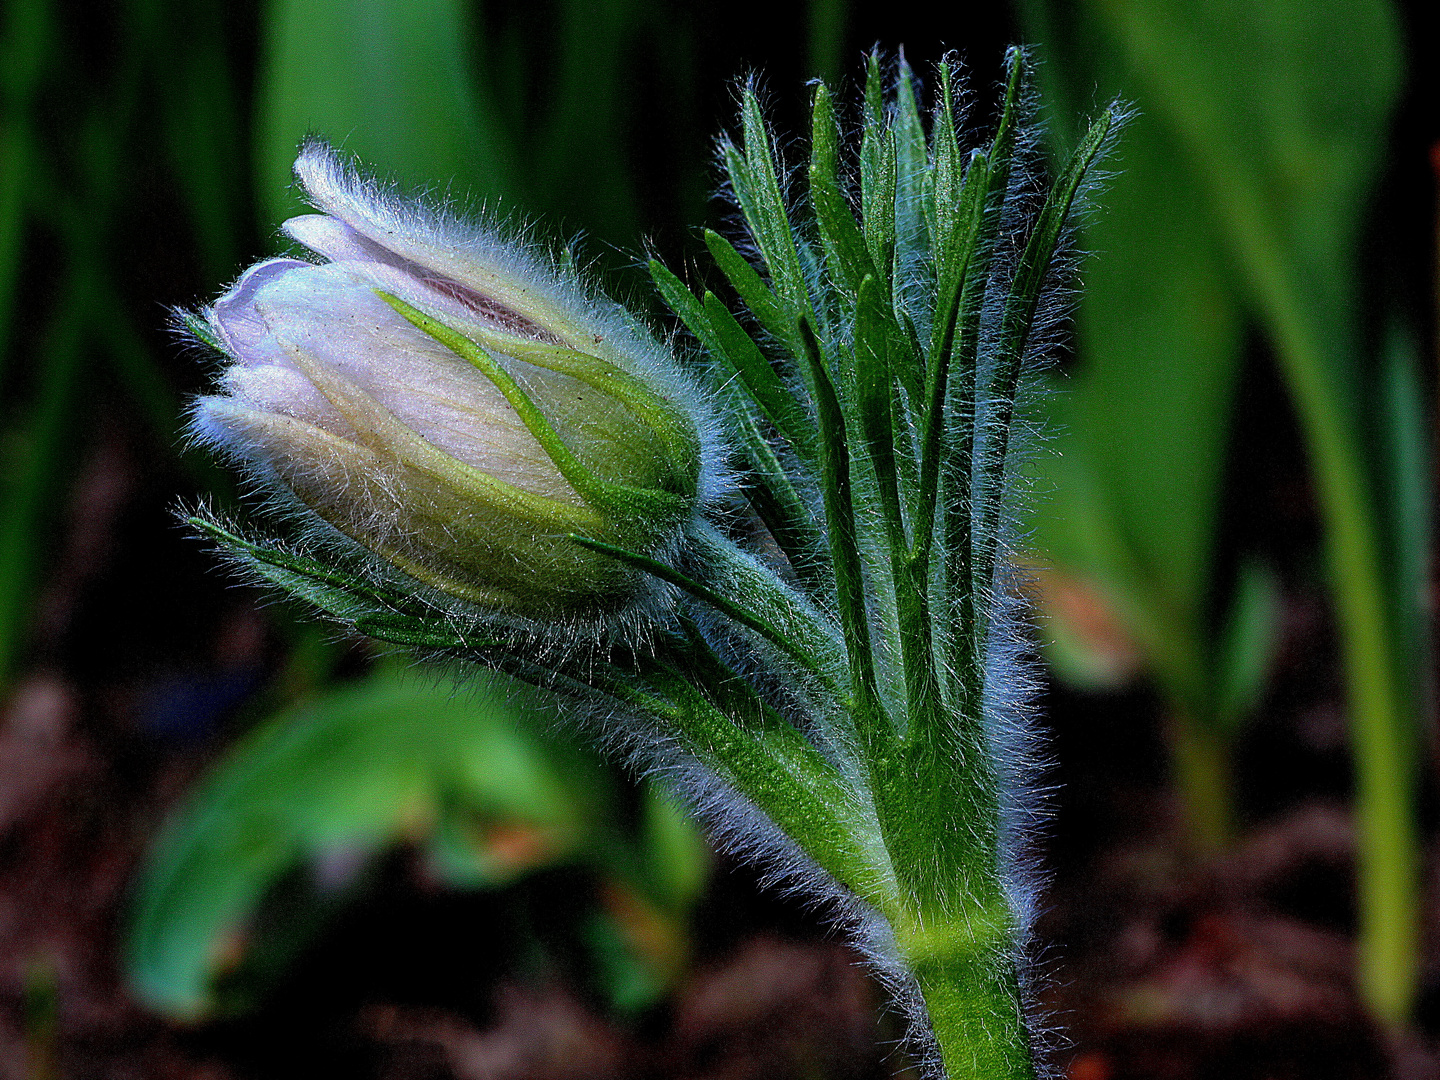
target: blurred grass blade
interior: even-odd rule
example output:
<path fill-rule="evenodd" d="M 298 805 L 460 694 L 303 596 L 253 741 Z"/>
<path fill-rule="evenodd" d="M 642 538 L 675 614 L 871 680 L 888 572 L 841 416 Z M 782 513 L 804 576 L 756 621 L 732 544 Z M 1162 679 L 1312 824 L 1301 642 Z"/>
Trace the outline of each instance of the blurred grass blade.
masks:
<path fill-rule="evenodd" d="M 808 75 L 834 86 L 839 78 L 845 41 L 849 0 L 808 0 Z"/>
<path fill-rule="evenodd" d="M 1273 573 L 1258 563 L 1250 562 L 1242 566 L 1235 588 L 1228 619 L 1219 638 L 1219 652 L 1211 722 L 1224 734 L 1230 735 L 1259 701 L 1277 643 L 1281 601 L 1278 583 Z"/>
<path fill-rule="evenodd" d="M 526 139 L 533 145 L 523 198 L 534 208 L 562 218 L 570 228 L 582 225 L 614 244 L 631 244 L 639 226 L 641 210 L 632 175 L 626 108 L 634 82 L 627 45 L 643 15 L 638 0 L 561 0 L 544 73 L 546 97 L 555 102 L 553 112 L 537 126 L 529 115 L 520 119 L 522 134 L 533 124 L 536 130 Z"/>
<path fill-rule="evenodd" d="M 463 195 L 511 198 L 519 189 L 514 153 L 494 107 L 470 75 L 475 66 L 465 47 L 471 36 L 463 0 L 270 0 L 260 84 L 255 156 L 261 217 L 267 225 L 301 211 L 302 205 L 291 187 L 291 168 L 299 142 L 308 134 L 319 134 L 411 187 L 434 183 Z"/>
<path fill-rule="evenodd" d="M 36 352 L 45 359 L 38 367 L 38 383 L 23 434 L 22 453 L 8 464 L 13 471 L 0 493 L 0 686 L 10 674 L 25 640 L 37 568 L 45 548 L 43 527 L 55 506 L 71 419 L 85 344 L 84 323 L 91 297 L 89 269 L 75 270 Z"/>
<path fill-rule="evenodd" d="M 51 4 L 46 0 L 11 0 L 5 5 L 0 30 L 0 377 L 7 367 L 15 294 L 19 282 L 32 158 L 35 152 L 30 114 L 34 97 L 48 57 L 51 31 Z"/>
<path fill-rule="evenodd" d="M 235 275 L 241 255 L 242 215 L 250 203 L 240 98 L 227 53 L 223 5 L 203 3 L 188 5 L 186 18 L 170 22 L 172 54 L 158 71 L 163 80 L 164 127 L 171 165 L 181 182 L 190 213 L 205 275 L 212 282 L 227 281 Z"/>

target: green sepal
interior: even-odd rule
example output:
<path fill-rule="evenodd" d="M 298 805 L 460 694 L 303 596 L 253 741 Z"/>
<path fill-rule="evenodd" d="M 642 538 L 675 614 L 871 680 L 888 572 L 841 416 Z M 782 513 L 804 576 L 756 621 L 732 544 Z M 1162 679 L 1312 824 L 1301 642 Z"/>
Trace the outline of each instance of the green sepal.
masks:
<path fill-rule="evenodd" d="M 187 523 L 229 553 L 239 558 L 264 579 L 333 616 L 348 623 L 378 611 L 395 611 L 411 603 L 403 594 L 367 581 L 339 567 L 321 562 L 274 545 L 250 541 L 203 516 L 186 517 Z"/>
<path fill-rule="evenodd" d="M 712 527 L 705 526 L 692 530 L 690 556 L 695 574 L 718 591 L 732 596 L 794 643 L 796 647 L 812 658 L 831 686 L 839 687 L 844 681 L 846 663 L 841 644 L 841 636 L 828 618 L 805 597 L 780 581 L 773 572 Z"/>
<path fill-rule="evenodd" d="M 656 259 L 652 259 L 647 263 L 651 278 L 662 298 L 671 310 L 708 350 L 724 358 L 717 344 L 712 343 L 714 336 L 701 303 L 678 276 Z"/>
<path fill-rule="evenodd" d="M 924 399 L 920 404 L 920 457 L 916 515 L 911 557 L 927 576 L 939 493 L 940 467 L 946 427 L 964 427 L 967 432 L 975 414 L 969 398 L 973 391 L 975 358 L 966 347 L 978 343 L 978 332 L 972 333 L 960 350 L 962 374 L 961 416 L 947 418 L 947 403 L 950 397 L 950 373 L 954 357 L 956 333 L 963 315 L 965 328 L 976 332 L 986 277 L 971 273 L 971 262 L 983 238 L 990 173 L 987 156 L 977 152 L 971 158 L 954 213 L 943 216 L 954 234 L 946 239 L 944 257 L 937 257 L 936 301 L 934 335 L 926 366 Z"/>
<path fill-rule="evenodd" d="M 176 316 L 183 329 L 207 347 L 224 356 L 230 357 L 231 353 L 208 320 L 198 313 L 191 311 L 179 311 Z"/>
<path fill-rule="evenodd" d="M 672 477 L 690 487 L 678 492 L 620 484 L 600 478 L 563 441 L 544 414 L 515 379 L 493 356 L 476 342 L 393 295 L 377 289 L 377 295 L 413 325 L 473 365 L 495 385 L 568 483 L 591 507 L 628 523 L 671 522 L 682 518 L 689 512 L 696 476 L 692 471 L 672 472 Z"/>
<path fill-rule="evenodd" d="M 934 728 L 941 706 L 931 637 L 926 566 L 912 559 L 900 496 L 899 476 L 896 466 L 890 343 L 894 327 L 889 311 L 875 277 L 869 275 L 860 286 L 855 323 L 857 410 L 877 485 L 880 507 L 885 523 L 891 582 L 894 594 L 907 704 L 907 737 L 913 737 L 917 724 Z M 933 510 L 922 515 L 923 505 L 914 508 L 911 520 L 928 529 L 933 521 Z"/>
<path fill-rule="evenodd" d="M 875 473 L 878 495 L 888 541 L 892 549 L 904 549 L 905 519 L 901 508 L 898 475 L 896 470 L 890 347 L 891 324 L 883 291 L 874 274 L 867 274 L 859 285 L 855 313 L 854 336 L 855 347 L 854 362 L 856 409 L 867 453 Z"/>
<path fill-rule="evenodd" d="M 646 673 L 652 692 L 634 688 L 632 679 L 609 687 L 612 695 L 658 719 L 664 729 L 762 811 L 812 859 L 843 886 L 884 912 L 895 912 L 899 892 L 881 838 L 843 774 L 776 713 L 756 700 L 753 707 L 762 724 L 739 724 L 731 713 L 721 710 L 697 688 L 697 683 L 743 687 L 743 682 L 725 668 L 711 680 L 697 679 L 689 672 L 700 665 L 692 660 L 685 671 L 669 668 Z"/>
<path fill-rule="evenodd" d="M 713 357 L 727 369 L 727 374 L 738 375 L 750 398 L 797 454 L 807 461 L 813 461 L 815 455 L 813 425 L 804 406 L 777 375 L 770 363 L 750 336 L 714 294 L 707 292 L 703 301 L 698 301 L 680 279 L 655 259 L 649 264 L 652 279 L 664 300 Z"/>
<path fill-rule="evenodd" d="M 1007 54 L 1007 82 L 996 132 L 983 158 L 985 173 L 974 173 L 975 183 L 984 178 L 986 190 L 978 227 L 971 241 L 958 302 L 950 380 L 955 385 L 949 399 L 947 469 L 949 489 L 944 498 L 948 554 L 944 562 L 942 593 L 952 606 L 946 638 L 948 642 L 946 670 L 951 673 L 957 693 L 953 695 L 962 710 L 971 708 L 983 698 L 982 659 L 985 643 L 975 591 L 978 556 L 974 546 L 983 506 L 972 498 L 975 470 L 975 426 L 981 414 L 977 368 L 982 310 L 1001 221 L 1001 208 L 1008 192 L 1027 68 L 1025 51 L 1013 47 Z M 972 160 L 972 170 L 982 163 Z"/>
<path fill-rule="evenodd" d="M 923 407 L 923 382 L 926 356 L 913 320 L 909 312 L 890 308 L 890 315 L 894 321 L 892 350 L 898 355 L 908 357 L 912 362 L 891 364 L 891 374 L 898 388 L 904 391 L 912 416 L 917 415 Z M 906 430 L 905 437 L 909 437 Z"/>
<path fill-rule="evenodd" d="M 402 646 L 464 655 L 502 645 L 486 633 L 468 634 L 422 602 L 400 590 L 371 582 L 334 564 L 322 562 L 278 546 L 249 540 L 206 518 L 192 515 L 186 522 L 246 564 L 267 581 L 350 626 L 363 635 Z"/>
<path fill-rule="evenodd" d="M 943 62 L 939 67 L 940 93 L 932 118 L 932 168 L 933 178 L 926 204 L 926 213 L 934 259 L 938 268 L 943 259 L 948 238 L 953 235 L 953 220 L 959 209 L 960 182 L 962 177 L 961 156 L 956 126 L 951 68 Z"/>
<path fill-rule="evenodd" d="M 484 635 L 472 637 L 451 629 L 439 619 L 396 614 L 360 616 L 352 622 L 357 632 L 374 639 L 411 648 L 459 654 L 471 653 L 476 650 L 502 648 L 506 644 L 498 639 Z"/>
<path fill-rule="evenodd" d="M 476 331 L 474 341 L 480 346 L 546 370 L 568 376 L 616 400 L 660 439 L 673 472 L 688 479 L 690 484 L 697 484 L 700 452 L 698 436 L 693 425 L 682 411 L 652 389 L 642 380 L 609 361 L 565 346 L 530 340 L 505 333 Z"/>

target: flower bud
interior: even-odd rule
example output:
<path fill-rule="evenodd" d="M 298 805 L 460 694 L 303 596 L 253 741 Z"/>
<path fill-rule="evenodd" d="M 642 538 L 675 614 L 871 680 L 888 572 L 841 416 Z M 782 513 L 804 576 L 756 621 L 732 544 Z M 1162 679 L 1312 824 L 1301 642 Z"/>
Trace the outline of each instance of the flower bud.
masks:
<path fill-rule="evenodd" d="M 571 538 L 577 534 L 650 557 L 665 554 L 694 517 L 703 494 L 702 413 L 696 393 L 671 356 L 615 304 L 586 292 L 569 271 L 433 209 L 393 199 L 342 165 L 327 146 L 310 142 L 296 162 L 296 174 L 319 213 L 290 219 L 283 230 L 326 262 L 278 258 L 255 265 L 204 315 L 206 332 L 233 361 L 220 379 L 224 394 L 199 400 L 192 427 L 199 436 L 273 476 L 322 519 L 417 579 L 467 600 L 524 614 L 549 615 L 619 603 L 634 590 L 633 570 Z"/>

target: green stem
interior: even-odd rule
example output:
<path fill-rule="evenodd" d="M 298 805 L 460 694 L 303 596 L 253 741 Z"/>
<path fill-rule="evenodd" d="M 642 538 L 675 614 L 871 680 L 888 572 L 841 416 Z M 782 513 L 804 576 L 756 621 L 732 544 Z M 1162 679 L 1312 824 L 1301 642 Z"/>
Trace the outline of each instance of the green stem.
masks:
<path fill-rule="evenodd" d="M 1228 847 L 1235 833 L 1232 815 L 1232 778 L 1230 774 L 1230 746 L 1223 736 L 1182 712 L 1175 712 L 1170 719 L 1170 733 L 1176 784 L 1181 794 L 1188 835 L 1197 855 L 1205 859 L 1217 855 Z"/>
<path fill-rule="evenodd" d="M 896 930 L 902 956 L 918 982 L 947 1078 L 954 1080 L 1033 1080 L 1035 1073 L 1012 950 L 1014 927 L 1007 907 L 998 898 L 988 906 L 966 912 L 966 918 L 916 931 Z"/>
<path fill-rule="evenodd" d="M 1421 927 L 1420 880 L 1420 840 L 1414 816 L 1415 718 L 1407 710 L 1397 677 L 1377 516 L 1351 415 L 1341 406 L 1321 348 L 1300 312 L 1293 292 L 1278 285 L 1268 291 L 1271 320 L 1282 365 L 1298 405 L 1311 456 L 1327 530 L 1326 551 L 1345 661 L 1355 758 L 1360 934 L 1358 980 L 1362 996 L 1378 1019 L 1391 1026 L 1406 1024 L 1418 989 Z"/>
<path fill-rule="evenodd" d="M 1152 91 L 1191 148 L 1194 164 L 1206 179 L 1254 299 L 1273 337 L 1279 362 L 1296 403 L 1310 456 L 1326 530 L 1326 550 L 1345 665 L 1355 753 L 1360 923 L 1358 958 L 1359 989 L 1371 1012 L 1386 1026 L 1401 1027 L 1408 1021 L 1418 986 L 1421 930 L 1420 843 L 1414 813 L 1416 716 L 1401 684 L 1374 489 L 1367 480 L 1357 401 L 1347 398 L 1346 350 L 1353 347 L 1352 299 L 1338 290 L 1316 290 L 1324 274 L 1307 275 L 1272 195 L 1202 88 L 1157 76 L 1168 69 L 1168 42 L 1161 24 L 1139 17 L 1139 8 L 1110 5 L 1104 9 Z"/>

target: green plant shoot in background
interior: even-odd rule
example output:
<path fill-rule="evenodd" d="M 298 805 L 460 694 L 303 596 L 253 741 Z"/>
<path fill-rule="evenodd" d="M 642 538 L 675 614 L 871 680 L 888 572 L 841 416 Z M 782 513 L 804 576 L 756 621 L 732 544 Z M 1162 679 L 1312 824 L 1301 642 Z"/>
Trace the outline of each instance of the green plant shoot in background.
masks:
<path fill-rule="evenodd" d="M 1330 581 L 1341 634 L 1356 762 L 1361 930 L 1358 982 L 1373 1015 L 1392 1026 L 1406 1023 L 1417 990 L 1421 861 L 1414 795 L 1429 663 L 1421 600 L 1428 556 L 1430 502 L 1418 374 L 1402 333 L 1361 320 L 1357 242 L 1402 74 L 1396 17 L 1386 0 L 1196 4 L 1151 0 L 1098 0 L 1072 8 L 1035 0 L 1024 8 L 1053 61 L 1044 67 L 1062 155 L 1066 123 L 1095 86 L 1136 101 L 1138 114 L 1107 209 L 1086 234 L 1096 251 L 1077 325 L 1084 367 L 1071 394 L 1053 399 L 1063 435 L 1050 467 L 1056 497 L 1036 517 L 1036 545 L 1065 572 L 1091 582 L 1142 650 L 1169 702 L 1175 773 L 1197 848 L 1214 853 L 1235 833 L 1230 754 L 1237 728 L 1261 688 L 1275 618 L 1272 576 L 1258 563 L 1243 564 L 1216 619 L 1208 607 L 1217 586 L 1213 561 L 1232 393 L 1248 323 L 1257 323 L 1294 398 L 1324 519 Z M 1056 611 L 1056 643 L 1074 675 L 1083 629 Z"/>
<path fill-rule="evenodd" d="M 335 911 L 362 889 L 377 856 L 401 841 L 423 846 L 429 873 L 454 888 L 494 890 L 538 869 L 570 862 L 591 866 L 601 875 L 600 907 L 577 910 L 605 998 L 622 1013 L 651 1005 L 685 967 L 685 917 L 705 883 L 708 852 L 689 819 L 652 787 L 645 788 L 637 829 L 622 829 L 614 778 L 591 755 L 552 737 L 541 738 L 533 700 L 482 681 L 457 688 L 450 677 L 382 669 L 356 685 L 324 693 L 266 720 L 239 742 L 171 820 L 137 889 L 129 940 L 129 976 L 144 1002 L 185 1021 L 248 1008 Z"/>

